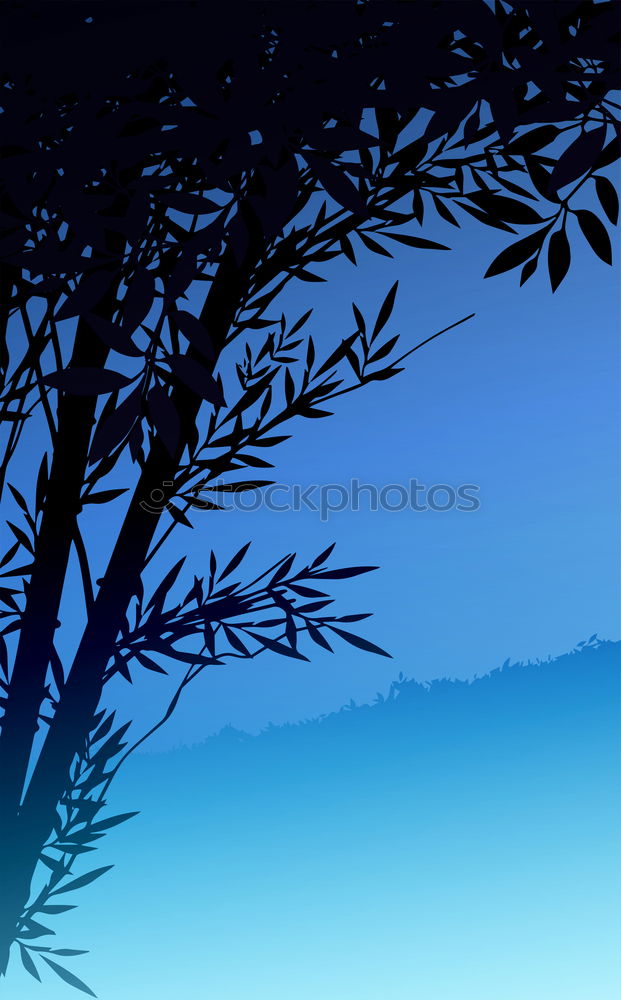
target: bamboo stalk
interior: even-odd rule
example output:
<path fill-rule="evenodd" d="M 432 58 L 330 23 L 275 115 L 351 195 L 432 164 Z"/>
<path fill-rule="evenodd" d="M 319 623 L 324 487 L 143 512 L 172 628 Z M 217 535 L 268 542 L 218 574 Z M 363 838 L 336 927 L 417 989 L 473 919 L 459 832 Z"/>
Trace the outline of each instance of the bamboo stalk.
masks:
<path fill-rule="evenodd" d="M 151 542 L 159 521 L 159 515 L 144 510 L 140 503 L 165 481 L 174 479 L 190 432 L 194 425 L 202 400 L 181 385 L 173 393 L 173 400 L 181 419 L 182 433 L 176 456 L 172 458 L 158 436 L 154 441 L 141 474 L 70 671 L 57 709 L 35 766 L 16 822 L 6 826 L 14 831 L 0 857 L 9 860 L 11 868 L 0 911 L 0 974 L 5 970 L 17 920 L 26 905 L 30 884 L 42 846 L 52 826 L 57 804 L 68 786 L 71 762 L 87 737 L 102 691 L 106 666 L 110 659 L 122 622 L 139 583 Z M 237 267 L 231 250 L 226 250 L 201 314 L 201 320 L 210 331 L 216 359 L 225 342 L 245 286 L 252 272 L 252 264 Z M 32 693 L 29 708 L 30 741 L 25 740 L 23 731 L 17 734 L 23 741 L 20 747 L 22 768 L 27 759 L 34 735 L 40 701 L 34 706 L 35 697 Z M 78 501 L 92 424 L 92 417 L 82 430 L 85 439 L 72 444 L 80 448 L 82 475 L 76 478 Z M 73 515 L 63 537 L 63 544 L 70 547 L 75 519 Z M 46 641 L 52 642 L 53 630 L 48 602 Z M 36 637 L 30 634 L 28 649 L 36 648 Z M 253 260 L 258 260 L 261 244 L 252 251 Z M 188 356 L 198 360 L 200 356 L 190 347 Z M 16 778 L 14 774 L 12 792 L 15 797 Z M 44 677 L 45 671 L 41 666 L 38 674 Z"/>

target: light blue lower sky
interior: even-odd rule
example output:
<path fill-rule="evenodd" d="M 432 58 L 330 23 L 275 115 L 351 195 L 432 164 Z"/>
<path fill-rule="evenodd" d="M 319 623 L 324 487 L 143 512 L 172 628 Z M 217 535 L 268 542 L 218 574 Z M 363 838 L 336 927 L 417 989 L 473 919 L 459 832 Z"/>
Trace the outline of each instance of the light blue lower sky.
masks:
<path fill-rule="evenodd" d="M 119 779 L 111 803 L 114 812 L 141 809 L 141 815 L 112 832 L 80 870 L 114 862 L 115 868 L 88 889 L 57 899 L 79 903 L 78 910 L 51 920 L 58 936 L 39 940 L 60 947 L 91 948 L 92 955 L 60 960 L 90 983 L 101 1000 L 291 1000 L 618 1000 L 620 986 L 621 888 L 619 769 L 619 642 L 532 667 L 515 666 L 469 685 L 439 685 L 428 692 L 407 683 L 391 702 L 338 714 L 322 724 L 277 729 L 241 742 L 232 731 L 196 749 L 138 758 Z M 15 960 L 4 988 L 10 1000 L 66 1000 L 74 994 L 46 968 L 42 986 L 26 975 Z"/>

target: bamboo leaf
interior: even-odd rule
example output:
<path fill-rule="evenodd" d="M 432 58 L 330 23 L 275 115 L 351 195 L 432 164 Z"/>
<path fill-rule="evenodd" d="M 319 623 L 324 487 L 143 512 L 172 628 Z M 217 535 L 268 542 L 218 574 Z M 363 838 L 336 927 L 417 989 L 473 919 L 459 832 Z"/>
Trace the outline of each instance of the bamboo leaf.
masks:
<path fill-rule="evenodd" d="M 167 511 L 176 523 L 181 524 L 186 527 L 193 528 L 192 524 L 183 511 L 171 503 L 167 506 Z"/>
<path fill-rule="evenodd" d="M 7 520 L 6 523 L 17 539 L 20 544 L 27 549 L 30 554 L 34 556 L 34 550 L 33 545 L 29 537 L 23 530 L 13 523 Z"/>
<path fill-rule="evenodd" d="M 92 313 L 88 315 L 88 323 L 102 342 L 112 350 L 129 357 L 140 357 L 141 352 L 132 339 L 130 328 L 124 328 L 109 320 Z"/>
<path fill-rule="evenodd" d="M 328 371 L 334 367 L 343 359 L 350 348 L 358 337 L 357 333 L 343 340 L 316 371 L 315 376 L 316 377 Z"/>
<path fill-rule="evenodd" d="M 167 675 L 167 671 L 158 665 L 158 664 L 145 654 L 139 651 L 133 651 L 133 656 L 137 659 L 140 664 L 150 671 L 165 675 Z"/>
<path fill-rule="evenodd" d="M 155 293 L 155 281 L 153 273 L 141 268 L 134 274 L 122 304 L 122 327 L 130 333 L 138 329 L 145 319 L 151 309 Z"/>
<path fill-rule="evenodd" d="M 122 403 L 107 416 L 101 416 L 96 426 L 89 453 L 89 462 L 92 464 L 109 455 L 127 436 L 135 425 L 141 410 L 141 387 L 138 386 L 124 399 Z"/>
<path fill-rule="evenodd" d="M 383 234 L 404 245 L 415 248 L 421 249 L 451 250 L 448 246 L 419 237 L 414 236 L 407 234 L 399 234 L 387 232 Z"/>
<path fill-rule="evenodd" d="M 371 335 L 371 342 L 376 338 L 388 321 L 392 313 L 394 307 L 398 286 L 398 281 L 396 281 L 387 294 L 385 299 L 379 311 L 375 325 Z"/>
<path fill-rule="evenodd" d="M 613 184 L 607 177 L 601 176 L 595 177 L 596 188 L 596 192 L 603 209 L 610 222 L 614 225 L 617 223 L 619 214 L 619 200 L 617 192 Z"/>
<path fill-rule="evenodd" d="M 377 351 L 368 358 L 368 363 L 372 364 L 384 358 L 389 355 L 396 345 L 399 339 L 399 335 L 396 335 L 379 348 Z"/>
<path fill-rule="evenodd" d="M 289 336 L 292 336 L 300 330 L 306 323 L 310 317 L 313 311 L 312 307 L 300 317 L 294 324 L 291 328 L 289 332 Z"/>
<path fill-rule="evenodd" d="M 236 650 L 246 656 L 250 655 L 249 651 L 235 631 L 229 626 L 223 623 L 222 624 L 225 636 L 230 645 Z"/>
<path fill-rule="evenodd" d="M 594 166 L 603 148 L 608 128 L 604 125 L 588 131 L 583 131 L 559 157 L 552 171 L 549 184 L 551 193 L 555 194 L 559 189 L 576 180 Z"/>
<path fill-rule="evenodd" d="M 280 655 L 301 660 L 308 662 L 308 658 L 296 650 L 283 643 L 265 636 L 249 631 L 248 634 L 265 648 Z"/>
<path fill-rule="evenodd" d="M 611 241 L 603 223 L 595 214 L 587 210 L 578 210 L 575 214 L 583 234 L 596 255 L 603 261 L 608 264 L 612 264 L 612 252 Z"/>
<path fill-rule="evenodd" d="M 29 512 L 27 502 L 23 496 L 15 487 L 10 484 L 8 484 L 10 490 L 13 496 L 17 503 L 24 513 L 28 514 Z"/>
<path fill-rule="evenodd" d="M 194 393 L 212 404 L 219 406 L 225 405 L 223 395 L 218 383 L 210 371 L 198 362 L 184 355 L 171 355 L 167 360 L 171 371 Z"/>
<path fill-rule="evenodd" d="M 548 226 L 513 243 L 495 257 L 485 274 L 485 278 L 501 274 L 522 264 L 541 249 Z"/>
<path fill-rule="evenodd" d="M 172 315 L 182 333 L 193 346 L 208 360 L 213 360 L 215 356 L 212 342 L 209 334 L 206 328 L 200 320 L 189 312 L 185 310 L 176 310 Z"/>
<path fill-rule="evenodd" d="M 365 230 L 358 230 L 357 234 L 364 245 L 371 251 L 392 259 L 393 255 L 377 241 L 370 236 Z M 390 235 L 386 233 L 383 235 Z"/>
<path fill-rule="evenodd" d="M 112 828 L 123 823 L 140 814 L 138 811 L 134 811 L 114 816 L 91 825 L 89 828 L 90 832 L 100 833 L 101 832 Z"/>
<path fill-rule="evenodd" d="M 92 997 L 96 997 L 96 994 L 81 980 L 76 976 L 46 956 L 42 954 L 43 959 L 64 982 L 78 990 Z"/>
<path fill-rule="evenodd" d="M 42 936 L 53 935 L 55 932 L 36 921 L 30 917 L 26 921 L 26 929 L 19 932 L 19 937 L 26 939 L 34 939 Z"/>
<path fill-rule="evenodd" d="M 20 546 L 19 540 L 10 547 L 0 561 L 0 568 L 9 563 L 10 563 L 13 558 L 17 552 Z"/>
<path fill-rule="evenodd" d="M 18 942 L 19 944 L 21 960 L 23 965 L 27 972 L 41 983 L 41 977 L 31 956 L 25 946 Z"/>
<path fill-rule="evenodd" d="M 548 247 L 548 268 L 551 286 L 554 293 L 568 272 L 571 260 L 571 253 L 568 239 L 565 230 L 561 229 L 553 233 L 550 239 Z"/>
<path fill-rule="evenodd" d="M 520 280 L 520 287 L 533 275 L 537 268 L 538 261 L 536 257 L 528 261 L 527 261 L 522 270 Z"/>
<path fill-rule="evenodd" d="M 114 867 L 113 865 L 108 865 L 92 871 L 72 880 L 68 883 L 61 887 L 52 891 L 49 895 L 55 895 L 72 891 L 82 888 L 90 884 Z"/>
<path fill-rule="evenodd" d="M 508 152 L 514 155 L 522 155 L 526 153 L 532 153 L 537 151 L 552 143 L 559 136 L 560 130 L 554 125 L 548 124 L 534 128 L 511 141 L 508 147 Z"/>
<path fill-rule="evenodd" d="M 359 575 L 378 569 L 378 566 L 361 566 L 359 567 L 350 567 L 314 572 L 312 575 L 313 579 L 343 579 Z"/>
<path fill-rule="evenodd" d="M 332 544 L 322 551 L 315 559 L 310 565 L 310 569 L 313 569 L 318 566 L 325 562 L 329 557 L 334 549 L 336 543 L 332 543 Z"/>
<path fill-rule="evenodd" d="M 198 195 L 172 191 L 158 193 L 158 200 L 161 201 L 173 210 L 181 213 L 193 215 L 209 214 L 220 211 L 220 206 L 215 202 L 208 198 Z"/>
<path fill-rule="evenodd" d="M 56 314 L 55 319 L 59 322 L 88 312 L 95 307 L 110 286 L 112 277 L 111 273 L 106 271 L 95 271 L 81 279 L 75 290 L 69 294 Z"/>
<path fill-rule="evenodd" d="M 325 191 L 329 195 L 344 208 L 356 215 L 368 216 L 367 207 L 358 190 L 342 169 L 336 166 L 328 158 L 302 150 L 302 155 L 314 172 Z"/>
<path fill-rule="evenodd" d="M 43 382 L 53 388 L 75 395 L 92 395 L 107 394 L 125 387 L 132 381 L 129 377 L 113 370 L 84 367 L 72 367 L 67 369 L 56 371 L 44 377 Z"/>
<path fill-rule="evenodd" d="M 239 565 L 245 556 L 252 542 L 248 542 L 236 553 L 219 576 L 216 582 L 218 583 L 231 574 Z"/>
<path fill-rule="evenodd" d="M 478 191 L 469 195 L 470 200 L 495 217 L 503 222 L 529 225 L 542 221 L 541 217 L 532 206 L 513 198 L 488 191 Z"/>
<path fill-rule="evenodd" d="M 330 624 L 328 627 L 346 641 L 350 644 L 365 651 L 391 658 L 391 654 L 388 653 L 380 647 L 371 642 L 345 630 L 339 628 Z"/>
<path fill-rule="evenodd" d="M 326 638 L 318 628 L 310 622 L 307 622 L 306 625 L 310 638 L 318 645 L 331 652 L 333 652 L 333 650 Z"/>
<path fill-rule="evenodd" d="M 69 911 L 77 907 L 73 904 L 68 904 L 64 905 L 60 904 L 46 904 L 41 906 L 39 912 L 54 915 Z"/>
<path fill-rule="evenodd" d="M 50 949 L 50 954 L 66 957 L 71 957 L 86 954 L 89 952 L 87 950 L 69 949 L 64 948 L 62 949 Z"/>
<path fill-rule="evenodd" d="M 182 556 L 168 572 L 157 587 L 146 606 L 145 611 L 149 611 L 150 608 L 155 607 L 161 608 L 168 593 L 174 584 L 185 561 L 186 556 Z"/>

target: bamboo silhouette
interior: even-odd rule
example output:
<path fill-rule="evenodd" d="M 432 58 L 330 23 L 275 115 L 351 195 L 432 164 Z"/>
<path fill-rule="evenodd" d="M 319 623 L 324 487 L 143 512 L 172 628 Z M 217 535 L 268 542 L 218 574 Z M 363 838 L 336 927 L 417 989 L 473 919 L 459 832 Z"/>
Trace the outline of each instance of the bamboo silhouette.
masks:
<path fill-rule="evenodd" d="M 565 222 L 572 214 L 596 255 L 610 263 L 610 241 L 605 223 L 579 200 L 591 185 L 608 222 L 616 222 L 618 198 L 605 170 L 618 156 L 616 105 L 607 96 L 618 82 L 617 4 L 498 4 L 494 13 L 482 0 L 459 3 L 331 5 L 329 17 L 314 4 L 245 4 L 214 17 L 197 4 L 111 4 L 104 10 L 65 3 L 3 8 L 4 36 L 15 43 L 5 62 L 5 154 L 0 165 L 0 364 L 4 378 L 0 415 L 8 431 L 0 482 L 8 485 L 25 527 L 7 522 L 15 540 L 0 562 L 2 576 L 22 580 L 21 587 L 0 587 L 4 682 L 0 761 L 2 903 L 0 907 L 0 973 L 16 941 L 26 970 L 39 979 L 34 953 L 72 986 L 92 992 L 34 941 L 52 932 L 35 917 L 63 910 L 52 897 L 95 880 L 105 869 L 73 877 L 72 865 L 110 827 L 128 817 L 96 820 L 123 749 L 128 723 L 115 729 L 115 714 L 100 705 L 107 681 L 137 670 L 164 673 L 162 655 L 186 669 L 169 709 L 191 680 L 207 666 L 268 651 L 300 659 L 299 637 L 330 650 L 329 635 L 376 654 L 385 651 L 342 626 L 366 616 L 324 614 L 332 599 L 313 582 L 350 577 L 374 567 L 331 568 L 329 550 L 299 569 L 292 554 L 275 561 L 258 585 L 221 584 L 243 560 L 243 550 L 219 576 L 214 554 L 207 580 L 196 578 L 182 602 L 169 605 L 182 565 L 174 566 L 145 603 L 150 562 L 174 528 L 187 525 L 198 487 L 212 488 L 204 507 L 217 508 L 218 491 L 258 490 L 267 480 L 215 481 L 240 471 L 273 468 L 263 455 L 289 436 L 279 433 L 293 417 L 324 418 L 328 401 L 403 371 L 398 364 L 438 333 L 398 355 L 396 335 L 385 341 L 398 284 L 384 296 L 373 324 L 353 305 L 354 328 L 322 359 L 305 330 L 312 309 L 293 324 L 269 318 L 268 310 L 288 283 L 325 280 L 312 269 L 357 254 L 449 250 L 415 229 L 432 213 L 457 226 L 464 217 L 517 236 L 491 263 L 488 276 L 521 267 L 521 284 L 546 260 L 553 291 L 567 275 L 571 257 Z M 94 582 L 80 514 L 87 503 L 112 503 L 124 491 L 108 486 L 121 455 L 132 457 L 136 481 L 105 572 Z M 34 486 L 34 506 L 6 479 L 25 424 L 37 404 L 50 436 Z M 72 553 L 80 568 L 87 619 L 72 664 L 62 664 L 54 641 Z M 232 343 L 246 344 L 237 384 L 224 385 L 218 365 Z M 52 874 L 32 900 L 33 876 L 42 863 Z M 196 315 L 184 307 L 190 289 L 203 303 Z M 174 644 L 190 636 L 203 644 L 190 653 Z M 77 45 L 83 77 L 69 68 Z M 35 329 L 33 301 L 45 304 Z"/>

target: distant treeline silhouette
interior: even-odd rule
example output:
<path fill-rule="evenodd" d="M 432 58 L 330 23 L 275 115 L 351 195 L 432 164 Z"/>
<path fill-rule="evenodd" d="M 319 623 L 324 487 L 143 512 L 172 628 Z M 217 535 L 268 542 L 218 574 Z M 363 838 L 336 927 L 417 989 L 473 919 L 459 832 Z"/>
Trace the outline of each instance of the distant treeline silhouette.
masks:
<path fill-rule="evenodd" d="M 460 737 L 466 743 L 475 733 L 491 735 L 522 729 L 530 731 L 535 722 L 553 721 L 559 723 L 577 721 L 573 713 L 577 707 L 582 718 L 601 712 L 601 706 L 606 705 L 612 720 L 619 719 L 618 710 L 621 700 L 621 641 L 601 640 L 593 636 L 570 652 L 554 658 L 525 662 L 508 660 L 501 666 L 483 675 L 467 680 L 444 678 L 423 683 L 402 674 L 391 684 L 386 697 L 379 692 L 372 704 L 357 704 L 354 700 L 332 713 L 294 723 L 270 724 L 255 736 L 228 725 L 201 743 L 162 753 L 153 752 L 142 755 L 136 766 L 143 770 L 146 761 L 157 761 L 159 768 L 168 762 L 183 773 L 182 758 L 201 756 L 207 764 L 213 754 L 220 758 L 238 747 L 240 754 L 258 756 L 272 748 L 279 753 L 285 746 L 303 756 L 305 747 L 331 740 L 365 739 L 372 733 L 388 747 L 393 736 L 401 741 L 404 731 L 414 744 L 433 732 L 435 741 Z"/>

